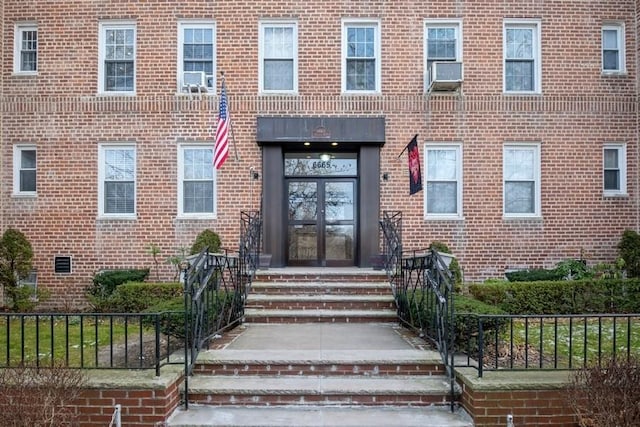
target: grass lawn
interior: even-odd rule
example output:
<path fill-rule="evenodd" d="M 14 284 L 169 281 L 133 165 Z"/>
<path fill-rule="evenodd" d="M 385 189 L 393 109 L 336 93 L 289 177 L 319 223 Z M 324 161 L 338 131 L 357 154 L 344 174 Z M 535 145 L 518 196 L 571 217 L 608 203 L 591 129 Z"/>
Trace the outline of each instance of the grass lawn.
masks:
<path fill-rule="evenodd" d="M 50 366 L 54 364 L 62 364 L 72 367 L 86 367 L 91 368 L 116 366 L 137 367 L 143 358 L 141 348 L 150 345 L 155 349 L 155 336 L 152 329 L 147 326 L 151 324 L 149 316 L 135 315 L 51 315 L 47 314 L 22 316 L 0 315 L 0 367 L 17 365 L 23 362 L 43 366 Z"/>
<path fill-rule="evenodd" d="M 513 317 L 500 331 L 496 346 L 495 334 L 489 334 L 487 344 L 490 357 L 484 359 L 490 366 L 495 364 L 496 354 L 499 367 L 563 369 L 575 369 L 603 362 L 612 357 L 624 359 L 630 356 L 640 357 L 640 317 L 613 316 L 595 317 L 576 316 L 574 317 Z"/>

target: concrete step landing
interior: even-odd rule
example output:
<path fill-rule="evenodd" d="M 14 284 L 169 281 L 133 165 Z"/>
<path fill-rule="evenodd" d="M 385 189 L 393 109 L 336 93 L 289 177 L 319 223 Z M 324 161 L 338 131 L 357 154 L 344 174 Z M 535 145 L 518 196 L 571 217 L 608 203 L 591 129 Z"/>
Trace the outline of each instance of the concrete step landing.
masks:
<path fill-rule="evenodd" d="M 473 423 L 468 415 L 462 410 L 451 411 L 448 407 L 364 407 L 348 406 L 336 407 L 314 406 L 228 407 L 216 407 L 191 405 L 188 411 L 178 410 L 166 424 L 170 427 L 198 427 L 221 426 L 254 427 L 282 427 L 286 426 L 307 427 L 426 427 L 472 427 Z"/>

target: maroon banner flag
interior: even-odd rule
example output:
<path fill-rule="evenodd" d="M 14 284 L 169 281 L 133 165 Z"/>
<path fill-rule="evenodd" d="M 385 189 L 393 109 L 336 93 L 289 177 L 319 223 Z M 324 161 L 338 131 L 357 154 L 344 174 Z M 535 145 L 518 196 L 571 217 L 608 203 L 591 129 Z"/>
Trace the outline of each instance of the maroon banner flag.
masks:
<path fill-rule="evenodd" d="M 408 167 L 409 171 L 410 191 L 410 196 L 422 190 L 422 181 L 419 150 L 417 142 L 417 134 L 416 134 L 406 148 L 408 152 Z"/>
<path fill-rule="evenodd" d="M 225 83 L 223 79 L 220 97 L 218 121 L 215 136 L 214 165 L 216 169 L 220 169 L 227 158 L 229 153 L 229 118 Z"/>

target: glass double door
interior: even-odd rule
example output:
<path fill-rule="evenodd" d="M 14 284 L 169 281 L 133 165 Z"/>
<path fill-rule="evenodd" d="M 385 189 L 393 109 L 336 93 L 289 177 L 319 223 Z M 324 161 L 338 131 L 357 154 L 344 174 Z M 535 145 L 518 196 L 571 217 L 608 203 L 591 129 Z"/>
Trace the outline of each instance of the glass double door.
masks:
<path fill-rule="evenodd" d="M 287 264 L 293 266 L 353 266 L 355 262 L 357 222 L 356 178 L 291 178 L 286 180 L 286 188 L 288 199 Z"/>

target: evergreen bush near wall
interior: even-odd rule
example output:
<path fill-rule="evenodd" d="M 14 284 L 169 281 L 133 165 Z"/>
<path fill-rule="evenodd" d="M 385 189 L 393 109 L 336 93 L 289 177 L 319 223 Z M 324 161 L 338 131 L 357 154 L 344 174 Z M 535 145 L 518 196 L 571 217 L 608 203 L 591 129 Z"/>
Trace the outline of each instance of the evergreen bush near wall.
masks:
<path fill-rule="evenodd" d="M 622 237 L 618 245 L 619 256 L 624 260 L 624 267 L 629 278 L 633 278 L 640 277 L 640 235 L 635 231 L 627 229 L 623 233 Z"/>
<path fill-rule="evenodd" d="M 206 229 L 199 233 L 196 239 L 191 248 L 190 254 L 192 255 L 200 253 L 203 249 L 208 248 L 209 253 L 215 253 L 219 251 L 221 246 L 221 241 L 219 235 L 213 231 L 208 229 Z"/>
<path fill-rule="evenodd" d="M 640 313 L 640 279 L 586 279 L 584 280 L 524 282 L 507 282 L 475 284 L 469 286 L 469 290 L 472 296 L 485 303 L 497 307 L 510 314 L 574 314 L 597 313 Z"/>
<path fill-rule="evenodd" d="M 111 312 L 118 313 L 139 313 L 144 311 L 153 306 L 175 298 L 181 299 L 183 292 L 183 285 L 180 283 L 151 283 L 129 282 L 118 286 L 112 294 L 107 300 L 106 304 Z"/>
<path fill-rule="evenodd" d="M 98 273 L 94 276 L 92 286 L 87 290 L 89 299 L 95 311 L 108 311 L 108 299 L 117 287 L 127 282 L 142 282 L 149 276 L 149 269 L 119 269 L 117 270 L 106 270 Z"/>

